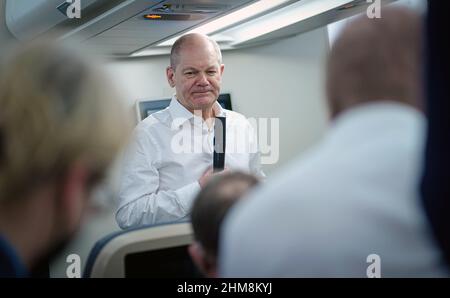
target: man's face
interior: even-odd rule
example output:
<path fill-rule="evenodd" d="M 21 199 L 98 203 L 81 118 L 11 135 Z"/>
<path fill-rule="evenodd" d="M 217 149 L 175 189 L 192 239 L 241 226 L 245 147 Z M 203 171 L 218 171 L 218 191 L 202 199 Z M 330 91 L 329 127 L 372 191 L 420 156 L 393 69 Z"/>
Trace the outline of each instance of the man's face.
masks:
<path fill-rule="evenodd" d="M 220 93 L 221 79 L 224 67 L 223 64 L 219 64 L 217 54 L 211 44 L 207 43 L 199 44 L 187 44 L 181 49 L 178 58 L 178 62 L 174 70 L 171 66 L 167 70 L 168 81 L 171 86 L 176 88 L 176 95 L 181 104 L 190 111 L 209 109 L 217 99 Z"/>

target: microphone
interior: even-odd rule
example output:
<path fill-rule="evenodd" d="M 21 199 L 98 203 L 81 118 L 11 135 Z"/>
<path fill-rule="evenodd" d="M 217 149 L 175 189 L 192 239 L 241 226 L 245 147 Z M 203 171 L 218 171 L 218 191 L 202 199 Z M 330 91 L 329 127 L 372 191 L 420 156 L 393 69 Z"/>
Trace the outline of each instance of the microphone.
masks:
<path fill-rule="evenodd" d="M 214 134 L 214 144 L 213 167 L 213 172 L 219 172 L 224 170 L 225 160 L 226 138 L 226 117 L 215 117 Z"/>

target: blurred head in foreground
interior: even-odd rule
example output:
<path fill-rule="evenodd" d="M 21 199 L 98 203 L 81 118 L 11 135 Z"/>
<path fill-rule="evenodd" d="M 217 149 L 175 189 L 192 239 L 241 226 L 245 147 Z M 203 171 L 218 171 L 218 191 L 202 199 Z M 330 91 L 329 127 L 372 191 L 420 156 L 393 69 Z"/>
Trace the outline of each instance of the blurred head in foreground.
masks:
<path fill-rule="evenodd" d="M 198 195 L 193 205 L 191 219 L 194 232 L 195 241 L 189 248 L 189 252 L 194 262 L 201 271 L 208 277 L 217 277 L 217 260 L 220 235 L 219 234 L 221 224 L 228 210 L 252 188 L 258 184 L 258 179 L 252 175 L 239 172 L 229 172 L 219 175 L 212 179 L 202 191 Z"/>
<path fill-rule="evenodd" d="M 422 70 L 422 19 L 416 12 L 404 8 L 392 7 L 383 9 L 381 18 L 368 20 L 365 16 L 358 18 L 345 28 L 333 46 L 329 57 L 327 77 L 327 89 L 328 101 L 332 117 L 335 117 L 343 111 L 361 104 L 388 100 L 406 104 L 421 109 L 422 93 L 423 84 L 421 78 Z"/>
<path fill-rule="evenodd" d="M 21 261 L 24 269 L 31 270 L 58 252 L 78 228 L 91 190 L 102 178 L 128 135 L 129 121 L 117 95 L 93 61 L 87 60 L 85 56 L 63 45 L 50 41 L 42 41 L 22 46 L 0 66 L 0 241 L 15 252 L 16 261 Z M 7 272 L 8 262 L 2 259 L 2 271 Z M 9 275 L 14 275 L 13 267 Z"/>

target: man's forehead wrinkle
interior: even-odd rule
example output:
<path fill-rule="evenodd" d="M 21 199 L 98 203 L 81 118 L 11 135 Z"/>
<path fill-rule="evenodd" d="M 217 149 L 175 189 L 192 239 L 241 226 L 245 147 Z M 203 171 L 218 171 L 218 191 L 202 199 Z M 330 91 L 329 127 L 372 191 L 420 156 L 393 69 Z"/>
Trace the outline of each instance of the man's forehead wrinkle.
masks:
<path fill-rule="evenodd" d="M 190 65 L 185 65 L 180 68 L 183 70 L 193 70 L 210 69 L 216 68 L 219 66 L 215 64 L 209 64 L 207 65 L 198 66 Z"/>

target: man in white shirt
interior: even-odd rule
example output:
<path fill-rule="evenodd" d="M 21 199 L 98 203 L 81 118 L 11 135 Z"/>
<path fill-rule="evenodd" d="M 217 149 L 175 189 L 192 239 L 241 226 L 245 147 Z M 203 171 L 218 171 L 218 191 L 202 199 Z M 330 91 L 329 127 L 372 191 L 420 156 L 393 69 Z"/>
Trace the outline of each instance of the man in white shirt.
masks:
<path fill-rule="evenodd" d="M 360 18 L 347 27 L 332 48 L 328 69 L 328 94 L 333 120 L 330 130 L 318 146 L 297 160 L 247 199 L 238 203 L 225 220 L 221 240 L 219 270 L 222 277 L 380 277 L 441 276 L 446 274 L 440 254 L 433 241 L 420 203 L 418 193 L 426 119 L 420 110 L 421 84 L 420 18 L 413 13 L 399 9 L 382 9 L 382 19 Z"/>
<path fill-rule="evenodd" d="M 166 71 L 168 81 L 171 87 L 175 87 L 176 91 L 168 108 L 149 116 L 136 127 L 132 143 L 126 155 L 121 176 L 121 184 L 119 196 L 120 202 L 116 217 L 117 222 L 122 229 L 148 224 L 163 223 L 188 219 L 192 203 L 196 195 L 213 174 L 211 167 L 213 159 L 214 117 L 221 116 L 226 118 L 226 144 L 225 169 L 240 170 L 263 176 L 260 165 L 256 134 L 249 122 L 243 115 L 224 109 L 216 102 L 220 93 L 221 79 L 224 69 L 220 49 L 216 42 L 206 36 L 198 34 L 188 34 L 178 39 L 172 47 L 169 66 Z"/>

